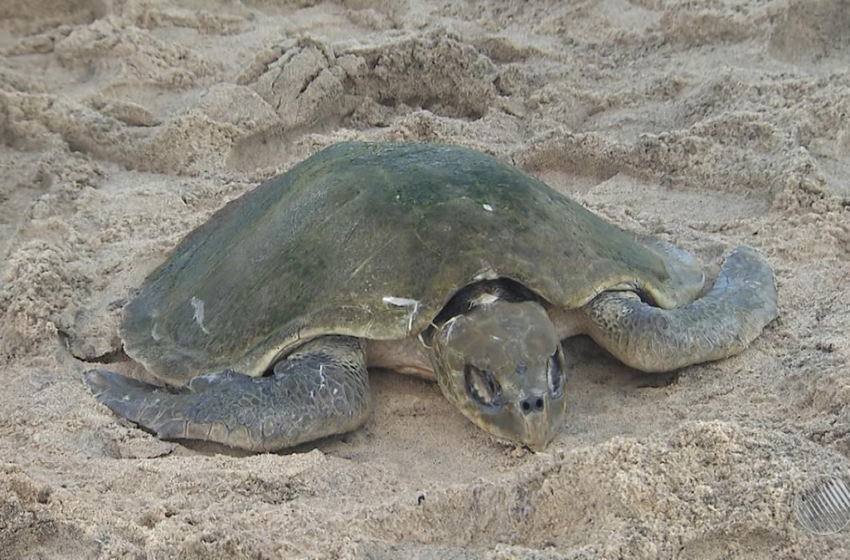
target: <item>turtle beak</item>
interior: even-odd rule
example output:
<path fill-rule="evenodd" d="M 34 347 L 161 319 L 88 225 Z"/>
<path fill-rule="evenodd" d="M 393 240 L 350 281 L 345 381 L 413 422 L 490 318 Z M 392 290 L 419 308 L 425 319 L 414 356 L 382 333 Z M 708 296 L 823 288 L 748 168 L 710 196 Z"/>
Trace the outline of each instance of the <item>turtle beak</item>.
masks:
<path fill-rule="evenodd" d="M 542 420 L 538 421 L 531 421 L 527 423 L 527 434 L 528 438 L 523 444 L 533 451 L 538 452 L 544 451 L 556 434 L 556 432 L 550 432 L 548 423 Z"/>

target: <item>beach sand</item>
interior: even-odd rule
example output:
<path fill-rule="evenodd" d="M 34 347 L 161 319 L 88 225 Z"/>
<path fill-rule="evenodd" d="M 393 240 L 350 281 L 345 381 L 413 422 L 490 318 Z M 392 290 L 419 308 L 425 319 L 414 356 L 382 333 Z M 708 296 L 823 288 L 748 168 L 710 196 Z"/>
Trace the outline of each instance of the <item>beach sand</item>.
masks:
<path fill-rule="evenodd" d="M 850 50 L 850 3 L 840 0 L 340 1 L 2 0 L 0 9 L 0 558 L 417 558 L 422 559 L 849 558 L 850 529 L 827 537 L 809 534 L 794 517 L 794 493 L 818 475 L 835 475 L 850 483 Z M 633 372 L 582 337 L 565 343 L 570 369 L 568 423 L 546 452 L 536 454 L 496 441 L 464 419 L 431 383 L 386 372 L 372 374 L 376 413 L 361 431 L 278 454 L 246 455 L 209 446 L 160 441 L 96 403 L 82 382 L 83 371 L 101 364 L 121 373 L 142 374 L 122 353 L 117 324 L 127 298 L 179 240 L 223 204 L 329 144 L 348 139 L 448 142 L 485 151 L 526 170 L 625 229 L 669 240 L 695 253 L 713 279 L 725 253 L 741 243 L 755 246 L 776 271 L 781 314 L 743 355 L 659 377 Z"/>

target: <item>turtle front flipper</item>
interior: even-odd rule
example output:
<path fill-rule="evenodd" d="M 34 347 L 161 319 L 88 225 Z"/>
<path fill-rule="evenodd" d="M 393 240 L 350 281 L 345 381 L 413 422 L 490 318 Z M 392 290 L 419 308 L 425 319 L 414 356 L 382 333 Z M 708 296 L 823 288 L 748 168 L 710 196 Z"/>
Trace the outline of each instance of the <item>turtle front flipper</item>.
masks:
<path fill-rule="evenodd" d="M 228 370 L 195 378 L 185 387 L 173 388 L 160 387 L 102 370 L 87 371 L 86 380 L 98 400 L 115 412 L 166 439 L 190 439 L 208 441 L 257 452 L 278 450 L 331 435 L 349 432 L 361 426 L 370 414 L 371 400 L 363 344 L 359 339 L 339 336 L 325 336 L 310 342 L 274 366 L 274 375 L 256 378 Z"/>
<path fill-rule="evenodd" d="M 657 308 L 641 301 L 637 293 L 626 291 L 603 292 L 584 307 L 587 333 L 599 344 L 624 363 L 637 369 L 649 372 L 667 371 L 698 363 L 720 359 L 735 355 L 744 350 L 779 313 L 776 301 L 776 291 L 773 273 L 767 262 L 753 248 L 741 246 L 729 254 L 712 289 L 702 297 L 684 306 L 670 310 Z"/>

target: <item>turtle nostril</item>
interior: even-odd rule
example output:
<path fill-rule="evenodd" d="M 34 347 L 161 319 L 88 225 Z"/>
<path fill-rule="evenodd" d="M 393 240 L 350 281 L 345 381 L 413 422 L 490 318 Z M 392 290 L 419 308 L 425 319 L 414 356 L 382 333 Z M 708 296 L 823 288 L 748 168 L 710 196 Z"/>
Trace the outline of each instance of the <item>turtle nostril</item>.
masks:
<path fill-rule="evenodd" d="M 545 406 L 545 402 L 543 398 L 539 396 L 535 396 L 524 399 L 520 403 L 520 408 L 523 414 L 529 414 L 535 411 L 539 412 L 543 410 Z"/>

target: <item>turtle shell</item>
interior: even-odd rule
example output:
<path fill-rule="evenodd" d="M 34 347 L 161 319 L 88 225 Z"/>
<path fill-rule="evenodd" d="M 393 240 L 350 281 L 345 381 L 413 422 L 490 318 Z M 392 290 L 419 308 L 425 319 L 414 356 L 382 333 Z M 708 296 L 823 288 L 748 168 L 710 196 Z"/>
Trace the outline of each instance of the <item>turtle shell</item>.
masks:
<path fill-rule="evenodd" d="M 300 342 L 319 335 L 335 333 L 373 339 L 397 339 L 423 331 L 459 289 L 483 278 L 510 278 L 526 286 L 553 305 L 568 308 L 580 306 L 609 287 L 635 285 L 659 307 L 672 308 L 694 299 L 702 285 L 701 273 L 638 242 L 635 236 L 615 227 L 533 177 L 490 156 L 457 147 L 435 144 L 350 142 L 333 145 L 224 206 L 179 243 L 167 260 L 147 277 L 137 297 L 126 307 L 122 331 L 126 352 L 157 376 L 177 384 L 202 374 L 229 368 L 251 375 L 262 375 L 272 362 Z"/>

